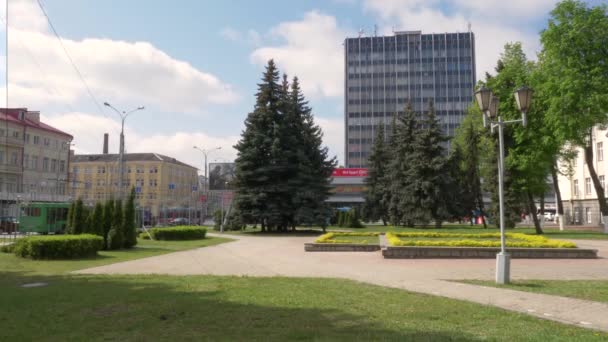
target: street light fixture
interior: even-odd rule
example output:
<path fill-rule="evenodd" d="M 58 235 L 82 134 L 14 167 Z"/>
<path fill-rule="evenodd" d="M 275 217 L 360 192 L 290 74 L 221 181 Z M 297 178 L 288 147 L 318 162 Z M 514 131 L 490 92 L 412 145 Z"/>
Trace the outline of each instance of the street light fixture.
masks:
<path fill-rule="evenodd" d="M 193 148 L 203 153 L 204 157 L 204 174 L 203 191 L 204 194 L 207 195 L 208 185 L 208 164 L 207 162 L 208 154 L 213 151 L 222 149 L 221 148 L 221 146 L 215 148 L 209 149 L 202 149 L 198 147 L 195 145 Z M 207 214 L 207 201 L 205 201 L 205 217 Z"/>
<path fill-rule="evenodd" d="M 119 149 L 119 175 L 120 179 L 119 182 L 119 198 L 123 200 L 124 166 L 124 123 L 129 114 L 133 113 L 133 112 L 145 109 L 145 106 L 140 106 L 130 111 L 120 111 L 113 106 L 107 102 L 104 102 L 104 106 L 108 107 L 112 109 L 120 116 L 121 120 L 120 146 Z"/>
<path fill-rule="evenodd" d="M 485 128 L 489 122 L 492 133 L 496 127 L 498 129 L 499 141 L 498 170 L 499 202 L 500 236 L 501 234 L 501 251 L 497 254 L 496 265 L 496 283 L 501 284 L 508 284 L 510 280 L 510 254 L 506 252 L 506 246 L 504 216 L 504 193 L 503 189 L 504 185 L 504 142 L 503 129 L 506 124 L 515 123 L 521 123 L 525 127 L 527 123 L 526 112 L 530 107 L 533 90 L 529 88 L 523 87 L 516 91 L 515 95 L 518 107 L 522 114 L 522 118 L 518 120 L 511 120 L 503 121 L 498 112 L 499 105 L 499 101 L 498 97 L 494 96 L 489 88 L 483 87 L 475 93 L 475 95 L 478 105 L 483 114 Z M 496 122 L 493 118 L 497 118 Z"/>

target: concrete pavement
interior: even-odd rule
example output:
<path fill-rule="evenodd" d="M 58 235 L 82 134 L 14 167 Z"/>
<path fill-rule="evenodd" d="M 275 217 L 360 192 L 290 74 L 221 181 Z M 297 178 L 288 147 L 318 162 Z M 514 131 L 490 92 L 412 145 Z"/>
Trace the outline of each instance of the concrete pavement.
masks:
<path fill-rule="evenodd" d="M 228 275 L 344 278 L 374 284 L 469 301 L 533 315 L 538 317 L 600 330 L 608 331 L 608 304 L 554 296 L 472 285 L 455 283 L 446 280 L 473 279 L 493 280 L 495 270 L 495 260 L 483 259 L 383 259 L 380 252 L 304 252 L 304 243 L 313 241 L 315 237 L 269 236 L 262 237 L 256 236 L 231 235 L 236 241 L 208 247 L 108 265 L 77 271 L 82 274 L 115 274 Z M 594 248 L 599 250 L 600 259 L 552 259 L 512 259 L 511 272 L 513 279 L 608 279 L 608 241 L 590 240 L 576 240 L 581 248 Z"/>

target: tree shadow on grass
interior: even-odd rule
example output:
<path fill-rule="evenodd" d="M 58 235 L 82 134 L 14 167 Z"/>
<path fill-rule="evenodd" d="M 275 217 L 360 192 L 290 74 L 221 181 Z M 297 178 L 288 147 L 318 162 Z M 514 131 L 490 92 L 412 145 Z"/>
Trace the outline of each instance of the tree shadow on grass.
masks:
<path fill-rule="evenodd" d="M 0 333 L 0 340 L 159 340 L 250 340 L 255 341 L 328 340 L 453 341 L 474 341 L 477 337 L 456 331 L 426 330 L 410 327 L 392 331 L 365 316 L 348 313 L 336 308 L 323 308 L 309 307 L 309 303 L 285 304 L 285 296 L 276 304 L 272 299 L 260 301 L 255 299 L 256 290 L 251 289 L 251 283 L 245 283 L 243 287 L 226 288 L 226 278 L 208 277 L 198 281 L 193 277 L 145 277 L 73 276 L 69 277 L 49 276 L 25 276 L 19 273 L 0 273 L 0 306 L 0 321 L 4 323 Z M 28 282 L 46 282 L 47 286 L 35 288 L 21 288 L 20 285 Z M 284 293 L 276 297 L 288 295 Z"/>

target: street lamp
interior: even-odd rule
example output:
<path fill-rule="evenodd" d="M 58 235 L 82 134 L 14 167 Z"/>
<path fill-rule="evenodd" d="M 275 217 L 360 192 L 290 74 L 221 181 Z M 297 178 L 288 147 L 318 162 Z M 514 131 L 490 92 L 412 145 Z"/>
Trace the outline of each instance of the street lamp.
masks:
<path fill-rule="evenodd" d="M 222 149 L 221 148 L 221 146 L 215 148 L 209 149 L 202 149 L 196 146 L 193 146 L 194 149 L 198 150 L 203 153 L 204 157 L 204 173 L 203 192 L 206 196 L 207 195 L 208 185 L 208 164 L 207 162 L 208 154 L 213 151 Z M 207 205 L 208 201 L 206 199 L 205 204 L 205 217 L 207 214 Z M 202 221 L 205 218 L 201 218 Z"/>
<path fill-rule="evenodd" d="M 136 111 L 142 110 L 145 108 L 142 106 L 138 107 L 130 111 L 120 111 L 107 102 L 104 102 L 104 105 L 112 109 L 120 116 L 121 120 L 120 146 L 119 149 L 119 178 L 120 176 L 119 185 L 119 198 L 121 199 L 123 198 L 124 166 L 124 122 L 128 115 Z"/>
<path fill-rule="evenodd" d="M 482 87 L 474 94 L 478 105 L 483 114 L 484 126 L 486 129 L 489 123 L 492 131 L 497 127 L 499 138 L 498 173 L 499 201 L 499 210 L 501 245 L 501 251 L 497 254 L 496 265 L 496 283 L 501 284 L 507 284 L 510 280 L 510 254 L 506 252 L 506 246 L 504 216 L 504 193 L 503 189 L 504 185 L 504 142 L 503 129 L 506 124 L 515 123 L 521 123 L 525 127 L 527 123 L 526 113 L 530 106 L 533 91 L 529 88 L 523 87 L 515 92 L 516 101 L 519 109 L 522 113 L 522 118 L 518 120 L 511 120 L 503 121 L 501 116 L 498 115 L 499 101 L 498 97 L 494 96 L 489 88 Z"/>

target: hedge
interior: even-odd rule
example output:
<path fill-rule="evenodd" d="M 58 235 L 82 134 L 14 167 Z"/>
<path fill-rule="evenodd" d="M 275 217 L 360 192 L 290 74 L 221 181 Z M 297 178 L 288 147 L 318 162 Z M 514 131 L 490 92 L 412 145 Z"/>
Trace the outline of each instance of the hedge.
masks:
<path fill-rule="evenodd" d="M 347 240 L 335 239 L 337 237 L 360 236 L 368 236 L 372 237 L 374 236 L 378 236 L 381 234 L 378 232 L 363 232 L 359 233 L 355 232 L 332 232 L 321 235 L 315 242 L 318 243 L 326 243 L 330 244 L 341 243 L 354 243 L 354 241 L 346 239 Z"/>
<path fill-rule="evenodd" d="M 442 233 L 395 233 L 387 232 L 386 237 L 391 246 L 435 246 L 458 247 L 501 247 L 500 237 L 500 233 L 466 234 Z M 506 247 L 525 248 L 576 248 L 577 246 L 572 242 L 549 239 L 543 236 L 518 233 L 505 233 L 506 241 Z M 399 237 L 412 238 L 431 238 L 428 240 L 403 240 Z M 460 240 L 443 240 L 440 238 L 460 238 Z M 487 238 L 494 238 L 497 240 L 473 240 L 476 239 L 485 239 Z"/>
<path fill-rule="evenodd" d="M 21 257 L 25 257 L 35 259 L 68 259 L 81 258 L 95 256 L 99 250 L 103 249 L 103 238 L 97 235 L 83 234 L 78 235 L 39 236 L 24 237 L 18 240 L 13 245 L 12 249 L 14 254 Z"/>
<path fill-rule="evenodd" d="M 165 228 L 153 228 L 149 230 L 154 240 L 191 240 L 204 239 L 207 231 L 206 228 L 191 226 L 175 226 L 177 227 Z"/>

